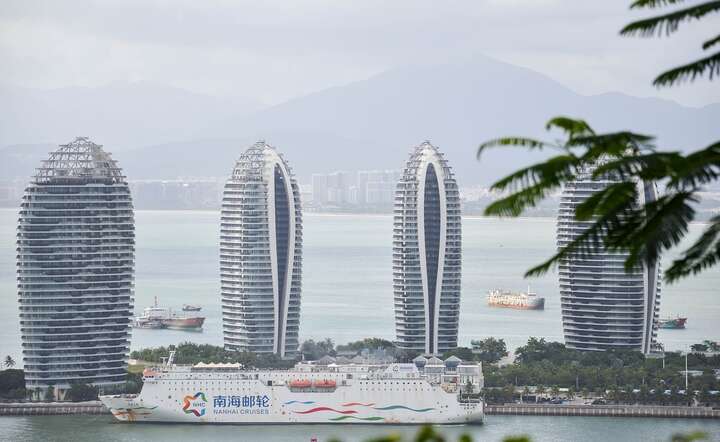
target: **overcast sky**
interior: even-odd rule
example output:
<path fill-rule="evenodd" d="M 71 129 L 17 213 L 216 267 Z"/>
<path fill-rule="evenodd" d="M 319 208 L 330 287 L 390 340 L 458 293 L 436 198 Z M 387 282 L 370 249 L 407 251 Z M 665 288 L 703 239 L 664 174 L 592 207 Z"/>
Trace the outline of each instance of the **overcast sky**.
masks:
<path fill-rule="evenodd" d="M 113 82 L 144 81 L 165 84 L 202 93 L 251 97 L 270 105 L 307 93 L 360 80 L 393 67 L 416 63 L 443 63 L 480 53 L 539 71 L 584 94 L 618 91 L 637 96 L 659 96 L 692 106 L 720 102 L 720 83 L 701 80 L 695 84 L 662 91 L 651 86 L 652 78 L 663 69 L 701 57 L 700 43 L 717 34 L 720 20 L 716 15 L 703 24 L 683 25 L 672 38 L 648 39 L 618 37 L 619 28 L 631 20 L 648 14 L 628 11 L 630 0 L 435 0 L 332 0 L 174 1 L 144 0 L 102 1 L 59 1 L 3 0 L 0 9 L 0 80 L 1 84 L 40 88 L 102 85 Z"/>

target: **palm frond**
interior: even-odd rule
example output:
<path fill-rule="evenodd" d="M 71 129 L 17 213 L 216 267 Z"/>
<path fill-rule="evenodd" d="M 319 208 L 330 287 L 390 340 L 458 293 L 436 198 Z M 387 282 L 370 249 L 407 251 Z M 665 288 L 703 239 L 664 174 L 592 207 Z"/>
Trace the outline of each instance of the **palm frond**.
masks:
<path fill-rule="evenodd" d="M 572 155 L 562 155 L 550 159 L 545 162 L 526 167 L 498 181 L 491 186 L 491 190 L 502 191 L 511 190 L 513 194 L 495 201 L 486 208 L 484 213 L 489 216 L 518 216 L 524 209 L 534 206 L 551 192 L 573 177 L 577 171 L 578 158 Z"/>
<path fill-rule="evenodd" d="M 720 177 L 720 140 L 703 149 L 692 153 L 683 158 L 673 161 L 672 166 L 672 173 L 668 173 L 669 180 L 666 187 L 671 190 L 679 190 L 696 189 L 703 185 L 716 180 Z"/>
<path fill-rule="evenodd" d="M 637 199 L 637 192 L 635 184 L 631 182 L 620 182 L 608 185 L 603 189 L 593 194 L 575 208 L 575 218 L 580 221 L 587 221 L 602 214 L 624 212 L 631 208 L 634 203 Z"/>
<path fill-rule="evenodd" d="M 653 141 L 654 137 L 647 135 L 639 134 L 627 131 L 620 132 L 576 137 L 567 141 L 567 145 L 571 147 L 583 146 L 587 147 L 587 151 L 584 157 L 589 161 L 595 160 L 604 157 L 621 157 L 626 155 L 629 150 L 635 152 L 650 150 L 654 149 Z"/>
<path fill-rule="evenodd" d="M 676 31 L 682 21 L 698 20 L 709 14 L 720 10 L 720 0 L 714 0 L 674 11 L 670 13 L 633 22 L 625 26 L 620 32 L 621 35 L 639 35 L 645 37 L 653 36 L 657 32 L 658 35 L 664 33 L 668 35 Z"/>
<path fill-rule="evenodd" d="M 720 35 L 717 36 L 703 43 L 702 48 L 704 50 L 706 50 L 715 45 L 719 43 L 720 43 Z"/>
<path fill-rule="evenodd" d="M 708 268 L 720 263 L 720 215 L 716 215 L 710 219 L 710 224 L 692 246 L 685 251 L 680 258 L 676 259 L 669 268 L 665 271 L 665 281 L 671 283 L 691 274 L 696 274 Z"/>
<path fill-rule="evenodd" d="M 624 181 L 639 178 L 645 181 L 657 181 L 668 177 L 676 173 L 677 164 L 685 159 L 679 152 L 652 152 L 645 154 L 624 156 L 606 161 L 605 163 L 599 165 L 593 172 L 593 178 L 597 178 L 610 175 Z"/>
<path fill-rule="evenodd" d="M 550 130 L 556 128 L 564 131 L 569 137 L 571 139 L 582 136 L 591 136 L 595 134 L 594 130 L 583 120 L 560 116 L 552 119 L 546 124 L 546 130 Z"/>
<path fill-rule="evenodd" d="M 669 86 L 688 80 L 693 81 L 695 78 L 703 76 L 707 70 L 709 80 L 712 80 L 715 76 L 720 75 L 720 52 L 693 62 L 667 71 L 658 76 L 653 82 L 656 87 Z"/>
<path fill-rule="evenodd" d="M 629 252 L 624 265 L 627 272 L 643 263 L 653 263 L 658 261 L 663 252 L 679 244 L 687 232 L 689 223 L 695 218 L 695 211 L 692 205 L 699 202 L 692 192 L 681 192 L 673 194 L 664 195 L 657 199 L 636 207 L 624 214 L 619 225 L 613 226 L 609 229 L 605 243 L 608 250 Z M 647 186 L 654 184 L 643 184 Z"/>
<path fill-rule="evenodd" d="M 604 250 L 605 226 L 609 224 L 614 224 L 618 220 L 611 220 L 615 216 L 608 214 L 600 217 L 590 226 L 563 247 L 558 250 L 554 255 L 544 262 L 530 269 L 525 273 L 524 277 L 534 277 L 543 275 L 563 260 L 572 256 L 583 258 L 592 256 L 600 251 Z"/>
<path fill-rule="evenodd" d="M 683 2 L 685 0 L 637 0 L 630 5 L 630 9 L 649 8 L 654 8 L 676 4 Z"/>
<path fill-rule="evenodd" d="M 489 148 L 494 147 L 502 147 L 511 146 L 524 147 L 532 149 L 541 149 L 547 147 L 551 147 L 558 148 L 559 146 L 530 138 L 518 137 L 505 137 L 503 138 L 493 139 L 479 145 L 476 157 L 479 159 L 482 153 Z"/>

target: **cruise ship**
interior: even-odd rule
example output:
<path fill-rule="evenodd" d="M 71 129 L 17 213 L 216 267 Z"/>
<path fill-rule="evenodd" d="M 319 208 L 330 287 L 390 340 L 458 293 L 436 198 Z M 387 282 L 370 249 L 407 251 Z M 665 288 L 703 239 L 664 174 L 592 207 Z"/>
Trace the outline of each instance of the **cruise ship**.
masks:
<path fill-rule="evenodd" d="M 140 394 L 100 396 L 102 402 L 118 420 L 129 422 L 156 422 L 258 424 L 318 424 L 347 423 L 378 424 L 444 424 L 483 423 L 483 404 L 478 394 L 483 384 L 481 365 L 463 363 L 458 359 L 418 358 L 412 363 L 394 363 L 386 365 L 318 365 L 302 362 L 290 370 L 245 370 L 238 364 L 225 363 L 184 366 L 172 364 L 172 355 L 164 366 L 144 370 L 144 385 Z"/>

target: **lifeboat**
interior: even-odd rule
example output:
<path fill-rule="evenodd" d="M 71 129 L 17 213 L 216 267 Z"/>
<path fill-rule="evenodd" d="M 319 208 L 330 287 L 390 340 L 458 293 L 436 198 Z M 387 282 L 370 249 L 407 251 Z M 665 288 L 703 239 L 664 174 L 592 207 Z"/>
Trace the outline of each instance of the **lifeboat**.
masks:
<path fill-rule="evenodd" d="M 147 378 L 151 378 L 155 376 L 157 373 L 153 370 L 149 368 L 145 368 L 143 371 L 143 377 Z"/>
<path fill-rule="evenodd" d="M 319 380 L 314 382 L 314 387 L 319 388 L 335 388 L 336 386 L 336 381 L 332 380 Z"/>
<path fill-rule="evenodd" d="M 289 383 L 291 388 L 308 388 L 312 385 L 311 381 L 307 380 L 294 380 Z"/>

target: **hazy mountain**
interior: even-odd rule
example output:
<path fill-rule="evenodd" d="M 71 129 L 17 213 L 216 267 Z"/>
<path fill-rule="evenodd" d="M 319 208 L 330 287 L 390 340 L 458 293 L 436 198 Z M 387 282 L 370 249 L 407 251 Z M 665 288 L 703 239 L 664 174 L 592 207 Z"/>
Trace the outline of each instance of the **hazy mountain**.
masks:
<path fill-rule="evenodd" d="M 486 183 L 538 157 L 521 150 L 496 151 L 487 155 L 479 165 L 475 158 L 476 147 L 480 141 L 504 135 L 530 135 L 554 139 L 557 135 L 544 133 L 544 124 L 552 116 L 563 115 L 585 118 L 598 130 L 630 129 L 656 135 L 659 147 L 688 149 L 702 146 L 718 137 L 717 124 L 720 119 L 720 104 L 698 109 L 685 107 L 669 101 L 612 94 L 583 96 L 536 72 L 485 58 L 480 58 L 469 63 L 399 69 L 342 87 L 325 90 L 260 112 L 241 121 L 235 126 L 240 132 L 274 141 L 276 133 L 290 129 L 323 132 L 353 140 L 364 147 L 358 149 L 336 144 L 334 139 L 316 138 L 314 148 L 321 155 L 306 155 L 307 147 L 304 140 L 299 147 L 291 142 L 281 144 L 282 149 L 298 170 L 311 172 L 333 168 L 350 168 L 370 162 L 380 168 L 399 168 L 406 158 L 409 148 L 427 139 L 440 146 L 455 169 L 461 184 Z"/>
<path fill-rule="evenodd" d="M 132 83 L 115 83 L 98 88 L 72 87 L 49 90 L 4 87 L 0 88 L 0 145 L 41 142 L 55 144 L 67 142 L 80 135 L 88 136 L 114 150 L 173 141 L 180 141 L 200 136 L 207 136 L 210 127 L 217 119 L 248 114 L 259 109 L 262 105 L 249 99 L 230 97 L 215 97 L 194 93 L 180 89 L 146 82 Z"/>
<path fill-rule="evenodd" d="M 98 142 L 112 150 L 130 178 L 171 178 L 179 176 L 227 176 L 240 152 L 261 137 L 282 151 L 303 182 L 311 173 L 342 169 L 397 169 L 402 167 L 411 147 L 427 139 L 440 146 L 456 171 L 461 185 L 485 183 L 540 157 L 522 150 L 491 151 L 479 164 L 475 158 L 476 145 L 483 140 L 504 135 L 529 135 L 555 139 L 557 134 L 544 133 L 544 124 L 552 116 L 563 115 L 585 118 L 598 130 L 630 129 L 658 136 L 658 147 L 688 149 L 701 147 L 718 137 L 717 124 L 720 119 L 720 104 L 697 108 L 684 107 L 666 100 L 631 97 L 614 93 L 584 97 L 537 72 L 482 57 L 469 62 L 437 66 L 417 66 L 389 71 L 366 80 L 312 94 L 245 116 L 221 106 L 213 111 L 155 102 L 156 109 L 137 109 L 144 116 L 117 121 L 109 117 L 84 120 L 73 133 L 94 135 L 97 124 L 138 139 L 201 140 L 165 143 L 161 140 L 136 145 L 153 145 L 125 151 L 108 142 L 113 136 L 97 137 Z M 168 116 L 174 106 L 183 109 L 176 129 L 169 129 Z M 47 139 L 55 126 L 47 130 L 37 125 L 37 140 Z M 133 101 L 129 99 L 119 105 L 107 100 L 107 108 L 128 108 Z M 162 113 L 162 124 L 156 124 L 152 115 Z M 58 136 L 59 141 L 69 140 L 73 135 Z M 4 161 L 5 149 L 0 151 L 0 163 Z"/>

